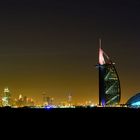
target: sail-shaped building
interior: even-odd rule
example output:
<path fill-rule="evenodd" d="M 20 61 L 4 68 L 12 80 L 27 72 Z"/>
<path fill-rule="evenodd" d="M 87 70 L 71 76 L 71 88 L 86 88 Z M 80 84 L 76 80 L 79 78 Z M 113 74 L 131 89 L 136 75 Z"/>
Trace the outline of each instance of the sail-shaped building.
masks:
<path fill-rule="evenodd" d="M 119 77 L 116 70 L 115 65 L 111 60 L 109 56 L 105 53 L 101 47 L 101 38 L 99 41 L 100 46 L 99 44 L 99 62 L 97 66 L 98 66 L 99 72 L 99 105 L 102 106 L 113 106 L 118 105 L 120 101 L 121 93 L 120 82 Z"/>

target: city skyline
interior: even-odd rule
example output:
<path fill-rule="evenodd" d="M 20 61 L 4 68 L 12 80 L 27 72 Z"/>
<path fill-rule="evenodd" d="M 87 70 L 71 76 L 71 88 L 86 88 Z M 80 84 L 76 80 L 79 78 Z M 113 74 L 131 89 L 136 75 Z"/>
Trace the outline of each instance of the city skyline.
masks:
<path fill-rule="evenodd" d="M 139 17 L 140 13 L 140 2 L 135 1 L 131 2 L 124 0 L 115 2 L 99 0 L 91 1 L 93 0 L 82 0 L 68 1 L 60 0 L 59 2 L 56 0 L 37 1 L 31 0 L 19 1 L 15 0 L 11 2 L 10 0 L 6 0 L 0 2 L 0 51 L 0 78 L 1 76 L 0 85 L 0 94 L 2 94 L 5 87 L 9 88 L 13 97 L 15 98 L 21 94 L 30 97 L 35 98 L 35 100 L 42 100 L 42 95 L 45 91 L 47 95 L 52 97 L 59 102 L 59 100 L 66 100 L 69 93 L 73 96 L 73 101 L 78 102 L 83 102 L 87 100 L 90 100 L 98 104 L 98 97 L 99 93 L 98 88 L 98 70 L 94 67 L 98 62 L 98 49 L 99 45 L 98 40 L 100 36 L 102 39 L 102 48 L 111 56 L 113 56 L 112 60 L 116 63 L 116 67 L 120 80 L 122 92 L 121 103 L 125 103 L 131 97 L 140 91 L 139 81 L 140 77 L 139 75 L 140 65 L 139 60 L 140 42 L 139 38 L 140 34 L 140 21 Z"/>

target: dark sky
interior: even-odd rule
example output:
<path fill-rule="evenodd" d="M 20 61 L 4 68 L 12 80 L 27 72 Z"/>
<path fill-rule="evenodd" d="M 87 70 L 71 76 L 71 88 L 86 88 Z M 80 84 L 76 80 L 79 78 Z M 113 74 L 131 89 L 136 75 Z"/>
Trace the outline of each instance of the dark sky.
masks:
<path fill-rule="evenodd" d="M 0 3 L 0 91 L 2 95 L 3 88 L 8 86 L 11 91 L 13 97 L 17 97 L 20 93 L 29 97 L 33 97 L 37 100 L 41 100 L 44 91 L 49 96 L 54 97 L 56 101 L 65 100 L 70 92 L 74 101 L 82 101 L 91 100 L 96 103 L 98 102 L 98 71 L 95 67 L 98 61 L 98 38 L 102 37 L 103 48 L 112 58 L 116 65 L 120 77 L 122 90 L 122 103 L 136 93 L 140 91 L 140 86 L 139 81 L 140 77 L 139 73 L 140 69 L 140 62 L 139 64 L 140 56 L 139 54 L 140 50 L 140 2 L 133 0 L 113 0 L 52 0 L 25 0 L 21 1 L 17 0 L 1 0 Z"/>

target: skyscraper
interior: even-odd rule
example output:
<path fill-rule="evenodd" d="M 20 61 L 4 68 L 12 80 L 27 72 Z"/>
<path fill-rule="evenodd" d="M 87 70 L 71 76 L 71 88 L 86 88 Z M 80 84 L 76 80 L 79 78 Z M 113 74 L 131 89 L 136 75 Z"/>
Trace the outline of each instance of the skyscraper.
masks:
<path fill-rule="evenodd" d="M 8 88 L 4 88 L 4 94 L 2 98 L 2 106 L 11 106 L 11 94 Z"/>
<path fill-rule="evenodd" d="M 72 95 L 70 93 L 68 96 L 68 105 L 71 106 L 72 104 Z"/>
<path fill-rule="evenodd" d="M 120 82 L 116 69 L 113 62 L 111 60 L 108 56 L 103 50 L 101 47 L 101 38 L 99 41 L 100 46 L 99 44 L 99 62 L 97 66 L 98 66 L 99 72 L 99 105 L 104 106 L 116 105 L 119 104 L 120 100 L 121 93 Z"/>
<path fill-rule="evenodd" d="M 53 104 L 53 100 L 55 100 L 53 98 L 48 96 L 44 93 L 43 96 L 43 106 L 49 106 Z"/>

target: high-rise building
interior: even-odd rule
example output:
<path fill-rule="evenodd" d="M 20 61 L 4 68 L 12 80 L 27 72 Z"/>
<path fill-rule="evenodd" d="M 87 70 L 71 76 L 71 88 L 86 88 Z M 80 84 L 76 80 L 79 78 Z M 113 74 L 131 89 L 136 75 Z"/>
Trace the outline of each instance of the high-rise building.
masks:
<path fill-rule="evenodd" d="M 22 97 L 21 93 L 16 101 L 16 105 L 19 107 L 23 107 L 24 106 L 23 101 L 23 95 Z"/>
<path fill-rule="evenodd" d="M 47 105 L 52 105 L 53 103 L 53 98 L 49 97 L 46 97 Z"/>
<path fill-rule="evenodd" d="M 11 106 L 11 94 L 8 88 L 4 88 L 4 93 L 2 99 L 2 106 Z"/>
<path fill-rule="evenodd" d="M 68 96 L 68 105 L 71 106 L 72 104 L 72 95 L 70 93 Z"/>
<path fill-rule="evenodd" d="M 18 99 L 15 100 L 15 103 L 17 107 L 24 107 L 31 106 L 29 107 L 34 106 L 34 100 L 31 98 L 27 98 L 26 96 L 22 96 L 21 93 L 18 98 Z"/>
<path fill-rule="evenodd" d="M 99 44 L 99 62 L 97 66 L 98 66 L 99 72 L 99 105 L 102 106 L 110 106 L 119 104 L 120 100 L 121 93 L 120 82 L 116 69 L 113 62 L 111 60 L 109 56 L 105 53 L 101 47 L 101 38 L 99 41 L 100 46 Z"/>
<path fill-rule="evenodd" d="M 53 105 L 53 101 L 54 99 L 53 98 L 48 96 L 44 93 L 43 96 L 43 106 L 48 106 Z"/>

